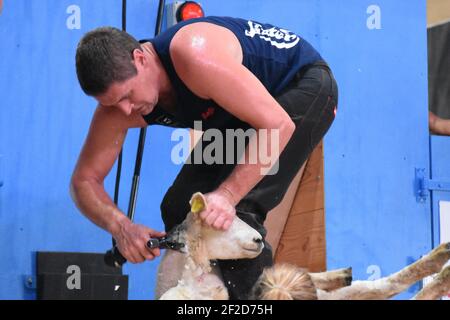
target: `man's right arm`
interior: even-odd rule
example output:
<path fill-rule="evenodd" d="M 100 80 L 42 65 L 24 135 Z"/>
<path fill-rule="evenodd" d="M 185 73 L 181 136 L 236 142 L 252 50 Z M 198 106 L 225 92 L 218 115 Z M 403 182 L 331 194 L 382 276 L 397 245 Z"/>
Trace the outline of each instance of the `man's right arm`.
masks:
<path fill-rule="evenodd" d="M 132 113 L 128 116 L 113 108 L 99 106 L 95 111 L 88 134 L 72 176 L 70 188 L 72 198 L 82 213 L 98 226 L 108 231 L 117 240 L 119 248 L 124 256 L 132 262 L 141 262 L 145 259 L 152 259 L 154 255 L 160 255 L 155 251 L 152 256 L 149 251 L 145 249 L 146 237 L 153 233 L 153 237 L 161 235 L 146 227 L 134 225 L 115 205 L 104 189 L 104 180 L 114 164 L 122 147 L 128 128 L 143 127 L 147 125 L 141 115 Z"/>

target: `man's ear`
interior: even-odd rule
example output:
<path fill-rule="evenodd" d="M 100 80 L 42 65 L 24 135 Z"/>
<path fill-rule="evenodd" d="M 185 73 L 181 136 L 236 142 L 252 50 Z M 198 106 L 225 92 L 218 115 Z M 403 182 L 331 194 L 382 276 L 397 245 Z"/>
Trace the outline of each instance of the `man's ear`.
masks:
<path fill-rule="evenodd" d="M 195 214 L 197 214 L 204 210 L 206 207 L 206 200 L 203 194 L 199 192 L 195 192 L 197 193 L 193 194 L 189 203 L 191 207 L 191 212 Z"/>
<path fill-rule="evenodd" d="M 137 64 L 144 65 L 146 62 L 146 58 L 144 52 L 140 49 L 134 49 L 133 52 L 133 59 L 136 65 Z"/>

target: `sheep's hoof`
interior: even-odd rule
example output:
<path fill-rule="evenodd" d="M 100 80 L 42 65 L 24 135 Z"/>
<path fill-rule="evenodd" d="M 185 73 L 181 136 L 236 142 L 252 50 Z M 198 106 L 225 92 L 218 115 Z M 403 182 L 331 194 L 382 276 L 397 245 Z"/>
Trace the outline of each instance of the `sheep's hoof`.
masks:
<path fill-rule="evenodd" d="M 445 279 L 449 279 L 450 281 L 450 265 L 446 266 L 440 273 L 440 277 L 444 279 L 445 277 Z"/>
<path fill-rule="evenodd" d="M 340 281 L 339 287 L 343 287 L 351 285 L 353 279 L 352 274 L 352 269 L 351 267 L 347 267 L 349 268 L 338 269 L 330 272 L 334 272 L 336 279 Z"/>

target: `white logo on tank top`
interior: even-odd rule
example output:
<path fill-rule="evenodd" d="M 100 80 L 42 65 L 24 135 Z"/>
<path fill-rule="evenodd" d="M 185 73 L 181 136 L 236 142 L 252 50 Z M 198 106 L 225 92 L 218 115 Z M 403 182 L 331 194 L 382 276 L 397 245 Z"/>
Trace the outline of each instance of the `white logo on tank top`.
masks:
<path fill-rule="evenodd" d="M 245 35 L 252 38 L 257 35 L 262 39 L 269 42 L 272 45 L 279 49 L 288 49 L 293 47 L 301 40 L 298 36 L 287 30 L 273 27 L 269 29 L 265 29 L 259 24 L 252 21 L 248 21 L 248 24 L 251 30 L 245 30 Z"/>

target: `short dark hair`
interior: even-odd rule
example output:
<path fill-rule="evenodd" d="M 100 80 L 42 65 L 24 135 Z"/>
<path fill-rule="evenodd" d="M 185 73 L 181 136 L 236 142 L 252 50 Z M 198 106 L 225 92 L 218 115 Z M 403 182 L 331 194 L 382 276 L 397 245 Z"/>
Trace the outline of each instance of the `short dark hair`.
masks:
<path fill-rule="evenodd" d="M 78 44 L 76 55 L 76 69 L 78 80 L 83 91 L 88 95 L 93 96 L 103 94 L 109 87 L 112 83 L 124 81 L 136 75 L 138 71 L 133 63 L 133 50 L 141 48 L 139 42 L 129 34 L 114 27 L 100 27 L 85 34 Z"/>

